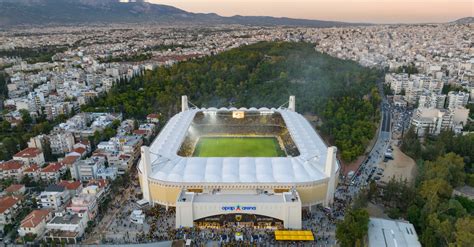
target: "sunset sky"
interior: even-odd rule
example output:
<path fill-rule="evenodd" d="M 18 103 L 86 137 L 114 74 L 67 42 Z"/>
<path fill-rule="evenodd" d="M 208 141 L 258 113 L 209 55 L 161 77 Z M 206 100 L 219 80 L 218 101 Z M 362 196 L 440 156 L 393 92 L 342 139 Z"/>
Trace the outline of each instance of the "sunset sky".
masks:
<path fill-rule="evenodd" d="M 188 11 L 200 13 L 216 13 L 224 16 L 241 15 L 258 15 L 327 20 L 333 20 L 353 22 L 392 23 L 413 23 L 442 22 L 451 21 L 463 17 L 474 16 L 474 0 L 363 0 L 147 0 L 150 2 L 171 5 Z"/>

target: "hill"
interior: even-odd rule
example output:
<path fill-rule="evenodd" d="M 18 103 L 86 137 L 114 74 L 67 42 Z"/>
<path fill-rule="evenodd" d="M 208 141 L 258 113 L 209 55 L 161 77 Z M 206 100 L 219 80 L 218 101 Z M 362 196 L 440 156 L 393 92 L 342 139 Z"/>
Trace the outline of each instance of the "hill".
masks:
<path fill-rule="evenodd" d="M 355 62 L 342 60 L 317 52 L 311 43 L 264 42 L 238 48 L 212 56 L 179 63 L 169 67 L 160 67 L 154 71 L 150 71 L 129 81 L 118 82 L 107 95 L 82 108 L 85 111 L 113 110 L 122 113 L 127 117 L 142 119 L 149 113 L 160 112 L 166 118 L 173 116 L 179 109 L 179 100 L 181 95 L 187 95 L 192 103 L 201 107 L 277 107 L 284 104 L 289 95 L 295 95 L 297 99 L 297 112 L 315 114 L 323 119 L 323 125 L 319 128 L 329 142 L 337 145 L 341 152 L 341 157 L 346 161 L 351 161 L 361 154 L 374 135 L 379 118 L 378 109 L 380 99 L 375 86 L 376 80 L 380 75 L 376 70 L 362 67 Z"/>
<path fill-rule="evenodd" d="M 101 23 L 139 23 L 180 24 L 229 24 L 260 25 L 264 26 L 273 25 L 305 26 L 318 27 L 331 27 L 338 26 L 357 25 L 354 23 L 349 23 L 328 21 L 282 18 L 259 16 L 243 16 L 223 17 L 216 14 L 202 14 L 189 12 L 167 5 L 153 4 L 142 1 L 130 2 L 121 2 L 118 0 L 0 0 L 0 27 L 16 26 L 21 25 L 72 24 L 77 24 L 84 23 L 88 24 Z"/>
<path fill-rule="evenodd" d="M 451 23 L 461 24 L 465 24 L 474 23 L 474 17 L 463 17 L 465 18 L 461 18 L 454 21 Z"/>

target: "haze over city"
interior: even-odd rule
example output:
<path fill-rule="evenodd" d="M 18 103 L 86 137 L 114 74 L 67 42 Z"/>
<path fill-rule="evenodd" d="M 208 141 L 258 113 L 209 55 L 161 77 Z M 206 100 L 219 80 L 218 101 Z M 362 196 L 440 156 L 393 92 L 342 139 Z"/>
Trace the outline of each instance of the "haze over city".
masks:
<path fill-rule="evenodd" d="M 354 0 L 235 0 L 148 0 L 148 2 L 171 5 L 188 11 L 200 13 L 216 13 L 224 16 L 241 15 L 254 15 L 284 17 L 326 20 L 354 22 L 383 23 L 436 23 L 453 21 L 459 18 L 473 16 L 474 14 L 474 1 L 466 0 Z"/>
<path fill-rule="evenodd" d="M 423 0 L 99 0 L 0 0 L 0 246 L 68 246 L 169 247 L 254 246 L 383 247 L 398 246 L 421 247 L 471 247 L 474 242 L 474 30 L 473 1 Z"/>

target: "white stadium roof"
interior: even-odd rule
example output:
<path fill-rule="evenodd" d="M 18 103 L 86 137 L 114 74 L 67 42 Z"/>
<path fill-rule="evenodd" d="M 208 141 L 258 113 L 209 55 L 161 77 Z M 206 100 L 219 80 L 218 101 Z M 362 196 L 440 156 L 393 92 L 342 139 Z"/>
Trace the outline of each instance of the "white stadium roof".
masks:
<path fill-rule="evenodd" d="M 280 113 L 284 120 L 292 138 L 300 153 L 298 157 L 182 157 L 177 154 L 196 113 L 202 111 L 228 111 L 237 110 L 233 108 L 207 108 L 191 109 L 180 113 L 171 118 L 150 147 L 150 156 L 152 171 L 150 175 L 151 179 L 167 182 L 186 183 L 285 183 L 301 183 L 318 181 L 327 178 L 324 171 L 327 153 L 327 147 L 323 141 L 310 124 L 302 115 L 284 108 L 272 109 L 262 108 L 258 111 L 272 111 Z M 255 111 L 255 108 L 240 108 L 238 110 Z M 144 165 L 140 162 L 140 169 Z"/>

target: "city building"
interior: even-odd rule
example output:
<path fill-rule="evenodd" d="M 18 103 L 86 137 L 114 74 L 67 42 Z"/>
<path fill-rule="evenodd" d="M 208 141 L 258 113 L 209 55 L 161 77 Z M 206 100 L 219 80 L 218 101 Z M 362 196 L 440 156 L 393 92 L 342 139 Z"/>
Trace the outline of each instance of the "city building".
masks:
<path fill-rule="evenodd" d="M 47 187 L 46 187 L 44 191 L 43 190 L 37 198 L 38 209 L 39 208 L 50 208 L 55 210 L 59 210 L 63 209 L 70 200 L 71 196 L 64 186 L 56 185 L 57 184 L 52 184 Z"/>
<path fill-rule="evenodd" d="M 423 94 L 419 96 L 418 105 L 419 108 L 434 108 L 443 109 L 446 99 L 446 95 L 434 93 L 432 92 L 427 91 L 423 93 Z"/>
<path fill-rule="evenodd" d="M 40 176 L 39 173 L 41 169 L 37 164 L 34 164 L 30 166 L 23 171 L 23 175 L 26 176 L 27 176 L 34 181 L 36 181 L 38 180 Z"/>
<path fill-rule="evenodd" d="M 456 92 L 452 91 L 448 93 L 448 108 L 451 109 L 457 108 L 459 107 L 463 107 L 467 105 L 469 98 L 469 93 L 463 92 Z"/>
<path fill-rule="evenodd" d="M 460 133 L 467 122 L 468 119 L 469 109 L 463 108 L 447 109 L 425 108 L 417 108 L 411 121 L 411 125 L 415 128 L 416 134 L 417 132 L 419 136 L 423 136 L 427 134 L 437 135 L 443 130 L 452 130 L 456 133 Z"/>
<path fill-rule="evenodd" d="M 64 212 L 56 212 L 52 220 L 49 221 L 46 225 L 46 231 L 44 235 L 44 239 L 48 242 L 54 241 L 58 243 L 63 242 L 67 244 L 77 244 L 81 240 L 87 226 L 88 218 L 87 213 L 83 212 L 76 213 Z"/>
<path fill-rule="evenodd" d="M 13 160 L 20 161 L 24 163 L 24 164 L 28 166 L 34 164 L 36 164 L 40 166 L 44 164 L 45 162 L 44 156 L 42 151 L 40 149 L 36 148 L 31 148 L 29 147 L 17 153 L 13 156 Z"/>
<path fill-rule="evenodd" d="M 34 210 L 25 217 L 21 222 L 18 231 L 20 237 L 23 237 L 27 235 L 33 235 L 37 237 L 37 238 L 41 238 L 44 233 L 46 228 L 46 224 L 52 217 L 52 211 L 48 209 L 41 209 L 37 210 Z"/>
<path fill-rule="evenodd" d="M 3 233 L 4 227 L 9 224 L 13 223 L 15 218 L 19 212 L 21 207 L 22 199 L 22 197 L 18 196 L 6 196 L 4 197 L 0 197 L 0 232 Z"/>
<path fill-rule="evenodd" d="M 26 189 L 25 185 L 21 184 L 12 184 L 3 191 L 8 195 L 18 196 L 23 195 L 26 193 Z"/>
<path fill-rule="evenodd" d="M 54 183 L 58 182 L 61 176 L 62 175 L 66 172 L 67 168 L 63 164 L 59 163 L 49 163 L 48 165 L 40 170 L 40 177 L 43 181 L 47 181 L 54 182 Z"/>
<path fill-rule="evenodd" d="M 389 220 L 385 219 L 375 218 L 370 218 L 368 229 L 368 247 L 380 247 L 387 246 L 385 247 L 400 246 L 421 247 L 421 243 L 419 242 L 417 234 L 413 225 L 406 221 Z"/>
<path fill-rule="evenodd" d="M 105 158 L 96 156 L 94 156 L 90 158 L 85 160 L 79 160 L 78 162 L 74 163 L 73 167 L 71 169 L 71 173 L 72 177 L 78 180 L 83 181 L 87 181 L 91 179 L 96 179 L 98 178 L 97 174 L 100 168 L 104 167 L 105 163 Z"/>
<path fill-rule="evenodd" d="M 96 216 L 98 212 L 98 204 L 96 195 L 92 194 L 85 193 L 81 193 L 71 199 L 71 203 L 65 209 L 69 212 L 79 213 L 83 212 L 88 214 L 88 219 L 91 220 L 95 219 Z"/>
<path fill-rule="evenodd" d="M 22 178 L 23 174 L 23 173 L 27 167 L 23 163 L 23 162 L 16 160 L 10 160 L 0 164 L 0 179 L 12 178 L 18 181 Z"/>
<path fill-rule="evenodd" d="M 51 150 L 51 153 L 56 155 L 60 154 L 64 154 L 72 151 L 75 143 L 74 137 L 72 133 L 68 132 L 57 132 L 59 133 L 50 134 L 48 137 Z"/>

